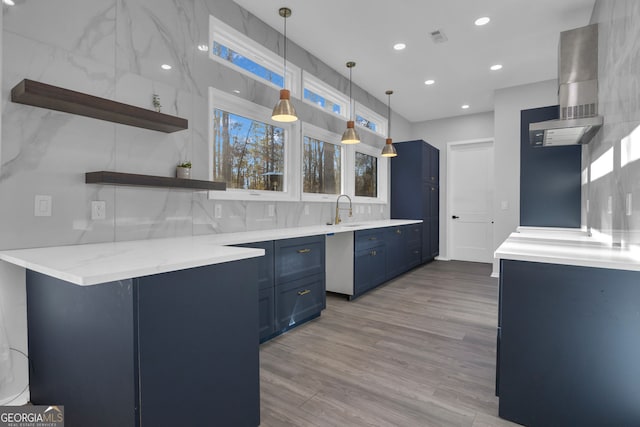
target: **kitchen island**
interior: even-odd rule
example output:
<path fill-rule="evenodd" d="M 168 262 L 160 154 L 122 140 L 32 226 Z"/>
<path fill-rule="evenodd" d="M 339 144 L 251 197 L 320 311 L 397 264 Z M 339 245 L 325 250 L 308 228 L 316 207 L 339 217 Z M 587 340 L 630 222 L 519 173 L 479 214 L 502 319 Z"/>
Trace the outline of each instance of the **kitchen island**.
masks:
<path fill-rule="evenodd" d="M 528 426 L 565 426 L 640 425 L 640 268 L 639 248 L 616 248 L 582 233 L 528 231 L 512 234 L 497 250 L 495 256 L 500 259 L 500 280 L 496 393 L 499 397 L 499 416 Z"/>
<path fill-rule="evenodd" d="M 263 249 L 230 246 L 255 242 L 295 240 L 314 236 L 388 227 L 419 222 L 390 220 L 331 226 L 303 227 L 227 234 L 0 251 L 0 259 L 27 269 L 27 289 L 31 401 L 37 404 L 64 404 L 67 426 L 114 426 L 226 425 L 255 426 L 259 424 L 258 304 L 260 261 L 265 253 Z M 282 276 L 292 273 L 285 268 Z"/>

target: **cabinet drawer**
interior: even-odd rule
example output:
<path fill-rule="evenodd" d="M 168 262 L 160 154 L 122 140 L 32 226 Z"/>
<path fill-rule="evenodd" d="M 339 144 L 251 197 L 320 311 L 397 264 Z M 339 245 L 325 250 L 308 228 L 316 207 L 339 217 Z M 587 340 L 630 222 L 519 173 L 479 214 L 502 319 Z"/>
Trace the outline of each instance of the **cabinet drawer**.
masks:
<path fill-rule="evenodd" d="M 359 250 L 367 249 L 384 244 L 384 238 L 385 228 L 381 228 L 379 229 L 365 230 L 361 230 L 355 231 L 355 251 L 361 251 Z"/>
<path fill-rule="evenodd" d="M 422 239 L 422 224 L 413 224 L 407 226 L 407 238 L 408 246 L 413 248 L 414 247 L 420 247 Z"/>
<path fill-rule="evenodd" d="M 325 272 L 325 254 L 324 235 L 290 239 L 279 240 L 275 242 L 275 247 L 276 253 L 275 262 L 276 284 L 279 284 L 311 275 Z"/>
<path fill-rule="evenodd" d="M 420 264 L 422 259 L 422 254 L 421 247 L 417 247 L 413 248 L 408 248 L 407 259 L 407 268 L 409 269 L 414 267 Z"/>
<path fill-rule="evenodd" d="M 326 307 L 325 278 L 324 274 L 319 274 L 290 282 L 276 287 L 276 327 L 278 331 L 293 326 L 297 323 L 319 313 Z"/>

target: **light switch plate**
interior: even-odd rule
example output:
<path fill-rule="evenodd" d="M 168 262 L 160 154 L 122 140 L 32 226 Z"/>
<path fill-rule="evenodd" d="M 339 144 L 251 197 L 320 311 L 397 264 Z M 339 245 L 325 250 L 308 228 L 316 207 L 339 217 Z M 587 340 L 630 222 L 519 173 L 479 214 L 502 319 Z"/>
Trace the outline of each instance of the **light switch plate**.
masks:
<path fill-rule="evenodd" d="M 214 216 L 217 220 L 218 219 L 222 217 L 222 206 L 219 204 L 215 204 L 214 207 Z"/>
<path fill-rule="evenodd" d="M 39 217 L 50 217 L 52 214 L 52 196 L 48 195 L 35 195 L 34 208 L 34 216 Z"/>
<path fill-rule="evenodd" d="M 502 201 L 501 204 L 501 210 L 508 210 L 508 205 L 509 207 L 508 201 Z"/>
<path fill-rule="evenodd" d="M 612 196 L 610 196 L 608 197 L 607 206 L 607 212 L 608 214 L 612 214 L 613 212 L 612 200 Z"/>
<path fill-rule="evenodd" d="M 304 215 L 309 215 L 310 211 L 309 213 L 309 205 L 304 205 Z"/>
<path fill-rule="evenodd" d="M 106 219 L 106 202 L 104 201 L 92 201 L 91 204 L 91 219 L 94 220 L 102 220 Z"/>
<path fill-rule="evenodd" d="M 626 205 L 625 207 L 627 217 L 632 215 L 632 193 L 627 193 L 626 198 Z"/>
<path fill-rule="evenodd" d="M 273 205 L 268 205 L 268 216 L 271 217 L 275 216 L 275 206 Z"/>

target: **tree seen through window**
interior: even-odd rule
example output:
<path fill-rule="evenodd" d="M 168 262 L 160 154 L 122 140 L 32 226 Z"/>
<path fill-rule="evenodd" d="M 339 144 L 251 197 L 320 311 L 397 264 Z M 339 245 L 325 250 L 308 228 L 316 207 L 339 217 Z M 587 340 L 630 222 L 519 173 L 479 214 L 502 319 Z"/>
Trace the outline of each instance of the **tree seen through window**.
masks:
<path fill-rule="evenodd" d="M 303 193 L 341 194 L 341 147 L 335 144 L 328 143 L 320 140 L 305 136 L 303 142 Z"/>
<path fill-rule="evenodd" d="M 227 182 L 227 188 L 275 191 L 284 191 L 284 142 L 285 136 L 284 129 L 254 120 L 219 109 L 214 109 L 213 173 L 214 181 L 220 181 Z"/>
<path fill-rule="evenodd" d="M 376 198 L 377 196 L 377 158 L 360 152 L 355 152 L 355 196 L 371 197 Z"/>

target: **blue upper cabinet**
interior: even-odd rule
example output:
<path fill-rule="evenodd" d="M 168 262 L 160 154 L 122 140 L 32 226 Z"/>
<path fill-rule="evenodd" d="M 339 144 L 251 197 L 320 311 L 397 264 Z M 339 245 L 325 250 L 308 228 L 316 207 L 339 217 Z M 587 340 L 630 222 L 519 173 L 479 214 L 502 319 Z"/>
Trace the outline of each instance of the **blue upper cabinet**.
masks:
<path fill-rule="evenodd" d="M 391 219 L 423 219 L 422 236 L 421 261 L 425 262 L 434 259 L 439 253 L 439 150 L 425 142 L 420 140 L 395 143 L 398 156 L 391 159 Z"/>

